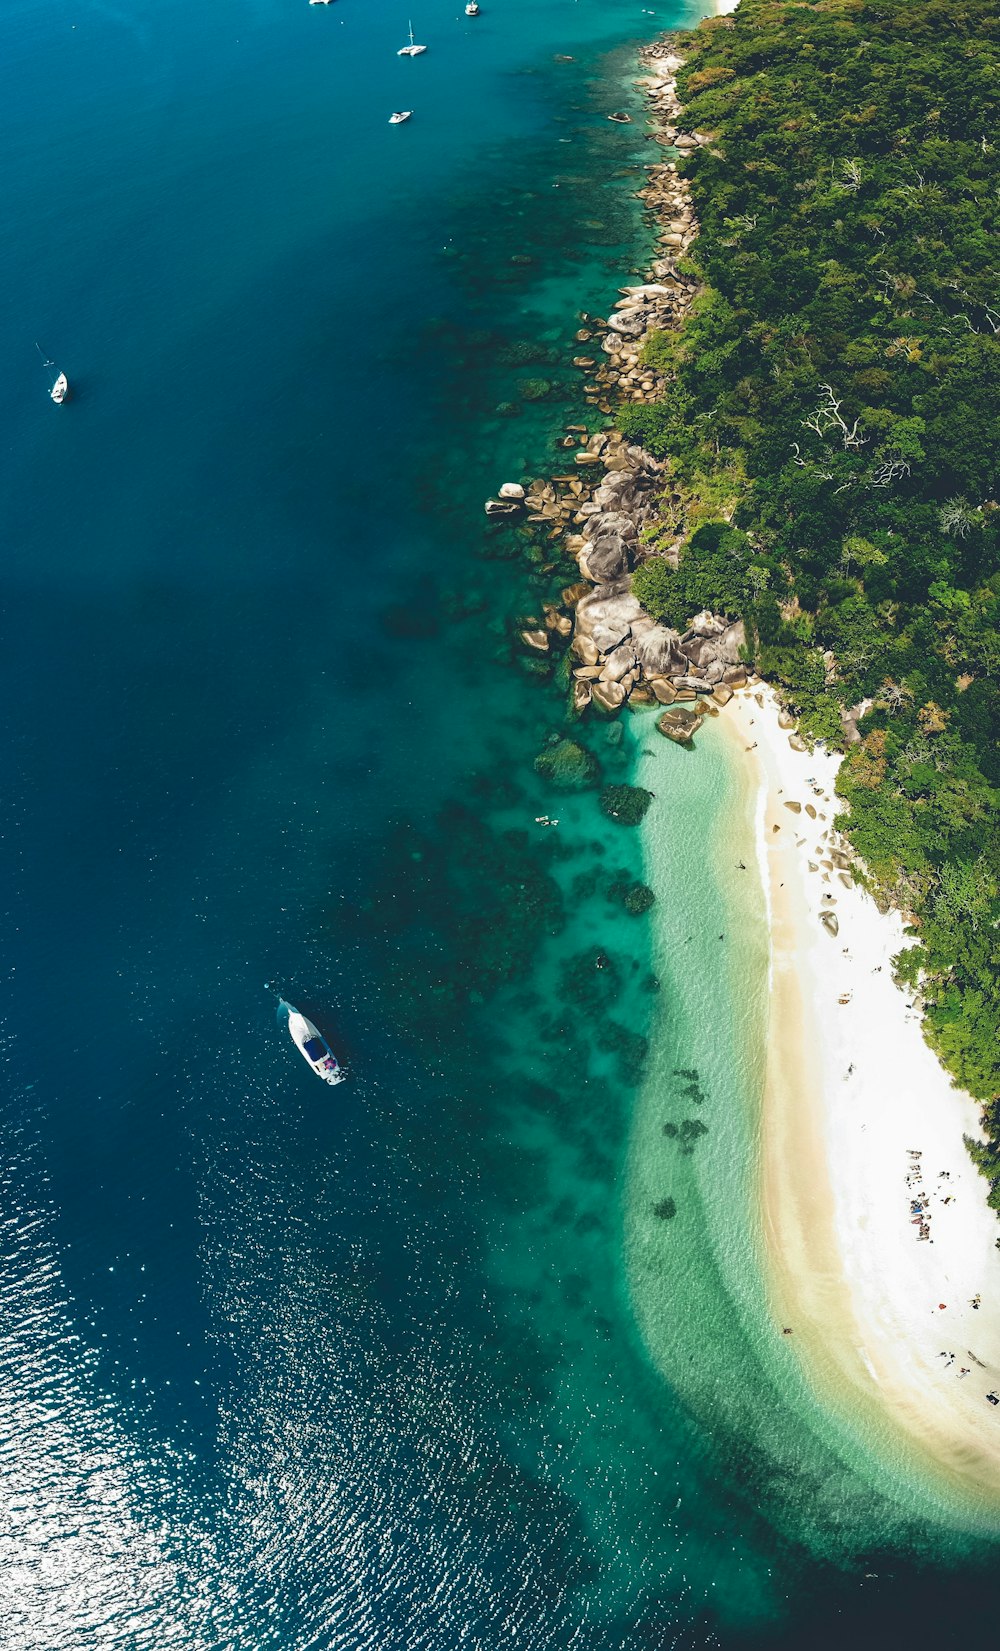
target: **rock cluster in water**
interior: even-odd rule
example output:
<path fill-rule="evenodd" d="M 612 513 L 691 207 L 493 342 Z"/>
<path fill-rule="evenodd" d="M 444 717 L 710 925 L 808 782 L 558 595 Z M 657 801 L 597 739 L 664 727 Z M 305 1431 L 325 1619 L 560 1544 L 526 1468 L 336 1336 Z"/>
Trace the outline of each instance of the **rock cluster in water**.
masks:
<path fill-rule="evenodd" d="M 553 743 L 536 757 L 534 766 L 537 773 L 559 790 L 572 791 L 587 789 L 600 783 L 600 771 L 598 762 L 591 752 L 576 742 L 568 739 L 562 739 Z"/>
<path fill-rule="evenodd" d="M 663 505 L 680 506 L 680 495 L 665 495 L 663 465 L 614 430 L 589 431 L 586 425 L 566 425 L 559 445 L 574 454 L 566 472 L 532 481 L 527 488 L 506 482 L 485 506 L 488 516 L 517 517 L 543 529 L 576 558 L 582 582 L 562 591 L 562 606 L 546 605 L 541 618 L 528 620 L 519 629 L 520 644 L 529 652 L 548 655 L 560 638 L 570 638 L 573 711 L 614 719 L 626 705 L 666 707 L 656 726 L 670 740 L 689 744 L 709 707 L 713 715 L 748 678 L 740 657 L 745 641 L 743 626 L 702 611 L 682 633 L 657 622 L 644 611 L 631 589 L 631 574 L 646 554 L 642 529 L 659 521 Z M 663 392 L 664 378 L 640 359 L 649 335 L 679 326 L 698 290 L 694 278 L 677 266 L 698 231 L 689 191 L 672 158 L 648 167 L 640 195 L 656 222 L 659 250 L 646 282 L 624 287 L 608 318 L 584 315 L 575 341 L 589 352 L 574 357 L 574 365 L 586 374 L 585 401 L 606 417 L 620 401 L 656 401 Z M 675 78 L 682 61 L 661 41 L 640 53 L 645 72 L 640 82 L 653 111 L 653 140 L 681 153 L 709 140 L 702 134 L 683 131 Z M 680 539 L 665 552 L 676 563 Z"/>

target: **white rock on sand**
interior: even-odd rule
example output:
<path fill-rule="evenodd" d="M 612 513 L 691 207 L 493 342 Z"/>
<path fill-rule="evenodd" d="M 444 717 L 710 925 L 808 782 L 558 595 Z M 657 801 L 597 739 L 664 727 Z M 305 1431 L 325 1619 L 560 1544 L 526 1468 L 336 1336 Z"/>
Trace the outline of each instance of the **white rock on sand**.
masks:
<path fill-rule="evenodd" d="M 763 1130 L 762 1189 L 777 1335 L 788 1325 L 806 1369 L 835 1409 L 875 1443 L 918 1445 L 918 1456 L 986 1522 L 1000 1521 L 1000 1411 L 986 1397 L 1000 1388 L 1000 1223 L 986 1205 L 986 1185 L 964 1150 L 963 1134 L 980 1134 L 978 1107 L 954 1086 L 923 1039 L 919 1015 L 892 979 L 891 958 L 907 944 L 899 914 L 882 915 L 860 887 L 846 888 L 831 857 L 834 816 L 843 806 L 832 791 L 839 756 L 793 750 L 769 689 L 740 691 L 721 719 L 760 772 L 759 852 L 772 926 L 771 1010 Z M 834 938 L 818 914 L 832 905 L 840 924 Z"/>

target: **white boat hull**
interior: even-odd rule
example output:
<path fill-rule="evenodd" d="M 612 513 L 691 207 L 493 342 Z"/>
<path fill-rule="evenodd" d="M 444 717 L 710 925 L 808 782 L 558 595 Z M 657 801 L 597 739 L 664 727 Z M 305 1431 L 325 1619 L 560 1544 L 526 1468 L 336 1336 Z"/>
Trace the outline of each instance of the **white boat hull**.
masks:
<path fill-rule="evenodd" d="M 57 404 L 62 404 L 67 397 L 69 388 L 67 379 L 65 373 L 60 373 L 50 392 L 51 399 Z"/>
<path fill-rule="evenodd" d="M 339 1084 L 346 1076 L 322 1035 L 312 1022 L 290 1005 L 286 1005 L 288 1012 L 288 1029 L 293 1041 L 314 1073 L 329 1084 Z"/>

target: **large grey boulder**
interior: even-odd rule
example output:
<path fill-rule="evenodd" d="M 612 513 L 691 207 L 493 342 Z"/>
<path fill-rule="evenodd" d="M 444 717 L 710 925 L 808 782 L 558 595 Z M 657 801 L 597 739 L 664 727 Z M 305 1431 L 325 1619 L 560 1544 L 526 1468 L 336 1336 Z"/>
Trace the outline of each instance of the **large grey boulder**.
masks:
<path fill-rule="evenodd" d="M 848 708 L 840 707 L 840 718 L 844 738 L 847 743 L 861 743 L 862 737 L 857 725 L 861 717 L 865 715 L 873 703 L 872 699 L 864 699 L 854 706 Z"/>
<path fill-rule="evenodd" d="M 578 557 L 580 571 L 585 577 L 599 584 L 617 580 L 629 574 L 631 563 L 628 547 L 618 534 L 607 534 L 586 545 Z"/>
<path fill-rule="evenodd" d="M 679 706 L 673 706 L 661 713 L 656 722 L 657 730 L 667 738 L 679 744 L 688 744 L 702 724 L 703 716 Z"/>
<path fill-rule="evenodd" d="M 610 655 L 603 665 L 600 679 L 605 682 L 611 681 L 618 682 L 636 668 L 636 655 L 631 641 L 624 641 Z"/>
<path fill-rule="evenodd" d="M 680 650 L 687 661 L 696 666 L 701 667 L 710 660 L 714 658 L 713 645 L 711 640 L 697 636 L 693 637 L 687 635 L 679 643 Z"/>
<path fill-rule="evenodd" d="M 621 510 L 592 513 L 584 525 L 584 536 L 592 539 L 610 535 L 616 535 L 627 540 L 636 540 L 638 531 L 633 517 Z"/>
<path fill-rule="evenodd" d="M 571 645 L 573 654 L 580 660 L 583 666 L 591 667 L 596 665 L 599 657 L 599 649 L 591 637 L 577 633 Z"/>
<path fill-rule="evenodd" d="M 628 587 L 627 580 L 599 586 L 590 595 L 581 599 L 575 612 L 578 632 L 591 635 L 599 648 L 605 653 L 630 634 L 632 622 L 642 616 L 641 606 Z"/>
<path fill-rule="evenodd" d="M 598 623 L 595 627 L 592 636 L 602 654 L 610 653 L 631 636 L 631 628 L 627 625 Z"/>
<path fill-rule="evenodd" d="M 676 287 L 655 283 L 649 283 L 636 286 L 630 286 L 623 289 L 629 300 L 652 298 L 674 298 Z"/>
<path fill-rule="evenodd" d="M 607 485 L 607 477 L 594 491 L 591 502 L 599 506 L 602 511 L 616 508 L 619 502 L 617 491 Z"/>
<path fill-rule="evenodd" d="M 691 663 L 702 669 L 716 663 L 724 667 L 738 665 L 740 658 L 740 650 L 745 644 L 745 630 L 742 620 L 727 626 L 720 621 L 716 621 L 723 627 L 706 635 L 704 632 L 692 634 L 694 627 L 686 633 L 680 645 L 684 654 Z"/>
<path fill-rule="evenodd" d="M 604 715 L 615 715 L 625 703 L 627 692 L 619 683 L 599 682 L 593 684 L 591 702 L 592 706 Z"/>
<path fill-rule="evenodd" d="M 737 621 L 727 627 L 717 641 L 715 657 L 727 666 L 737 665 L 740 660 L 740 650 L 746 646 L 745 626 L 742 621 Z"/>
<path fill-rule="evenodd" d="M 617 312 L 611 315 L 608 320 L 608 327 L 621 337 L 639 337 L 646 331 L 649 320 L 648 312 L 643 309 Z"/>
<path fill-rule="evenodd" d="M 647 676 L 666 676 L 683 664 L 682 656 L 679 651 L 679 633 L 663 625 L 653 624 L 648 628 L 638 628 L 633 631 L 633 646 Z"/>

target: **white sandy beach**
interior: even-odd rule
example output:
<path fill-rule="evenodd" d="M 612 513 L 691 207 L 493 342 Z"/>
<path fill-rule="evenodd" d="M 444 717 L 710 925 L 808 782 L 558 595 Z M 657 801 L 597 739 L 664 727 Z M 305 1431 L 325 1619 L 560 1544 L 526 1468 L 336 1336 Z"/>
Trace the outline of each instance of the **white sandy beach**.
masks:
<path fill-rule="evenodd" d="M 833 1406 L 898 1448 L 907 1438 L 964 1501 L 980 1502 L 983 1518 L 1000 1517 L 1000 1411 L 986 1397 L 1000 1388 L 1000 1224 L 985 1203 L 986 1186 L 966 1154 L 962 1133 L 978 1134 L 978 1108 L 954 1087 L 923 1039 L 918 1016 L 892 980 L 890 959 L 906 942 L 898 914 L 882 915 L 860 887 L 847 887 L 830 858 L 837 801 L 832 790 L 838 757 L 793 750 L 770 690 L 758 686 L 738 694 L 720 718 L 760 775 L 759 851 L 772 922 L 771 1004 L 762 1154 L 762 1191 L 777 1335 L 788 1326 L 807 1371 Z M 839 921 L 836 938 L 820 923 L 819 910 L 832 907 Z"/>

